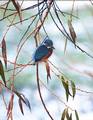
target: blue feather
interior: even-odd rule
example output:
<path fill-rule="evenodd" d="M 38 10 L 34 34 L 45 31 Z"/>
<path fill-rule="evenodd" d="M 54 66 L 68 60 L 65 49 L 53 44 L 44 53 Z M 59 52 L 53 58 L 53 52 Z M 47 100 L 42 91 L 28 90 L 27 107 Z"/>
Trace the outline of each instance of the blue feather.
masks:
<path fill-rule="evenodd" d="M 41 59 L 47 55 L 49 51 L 46 46 L 42 45 L 38 47 L 35 52 L 33 56 L 33 60 L 36 62 L 41 61 L 39 60 L 43 60 Z"/>

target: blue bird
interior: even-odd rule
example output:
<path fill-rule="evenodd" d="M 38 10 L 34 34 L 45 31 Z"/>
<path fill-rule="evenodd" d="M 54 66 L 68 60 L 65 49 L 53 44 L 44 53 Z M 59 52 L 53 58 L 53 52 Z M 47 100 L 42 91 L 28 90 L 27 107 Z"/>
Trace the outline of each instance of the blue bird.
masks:
<path fill-rule="evenodd" d="M 53 45 L 52 39 L 51 41 L 47 36 L 42 43 L 37 47 L 34 53 L 32 58 L 33 64 L 40 62 L 46 62 L 51 55 L 52 55 L 53 49 L 55 49 Z"/>

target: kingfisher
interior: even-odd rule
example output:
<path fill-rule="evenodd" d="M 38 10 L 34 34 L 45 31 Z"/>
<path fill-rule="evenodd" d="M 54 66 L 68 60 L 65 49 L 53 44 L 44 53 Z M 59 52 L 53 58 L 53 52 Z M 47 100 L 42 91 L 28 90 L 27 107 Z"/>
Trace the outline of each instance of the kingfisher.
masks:
<path fill-rule="evenodd" d="M 55 49 L 53 45 L 53 41 L 50 39 L 48 38 L 50 37 L 46 37 L 43 41 L 36 49 L 33 55 L 32 59 L 34 66 L 36 63 L 43 62 L 47 62 L 48 58 L 52 55 L 54 49 Z"/>

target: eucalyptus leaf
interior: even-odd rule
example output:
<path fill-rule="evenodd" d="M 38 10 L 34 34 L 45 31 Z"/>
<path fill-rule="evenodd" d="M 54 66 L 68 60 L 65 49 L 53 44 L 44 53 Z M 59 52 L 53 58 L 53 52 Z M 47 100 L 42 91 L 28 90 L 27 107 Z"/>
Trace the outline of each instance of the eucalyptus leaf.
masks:
<path fill-rule="evenodd" d="M 68 80 L 66 80 L 62 75 L 61 80 L 66 93 L 66 98 L 68 102 L 68 100 L 70 91 L 69 93 L 69 84 Z"/>
<path fill-rule="evenodd" d="M 66 113 L 66 109 L 65 108 L 62 114 L 61 119 L 61 120 L 65 120 Z"/>
<path fill-rule="evenodd" d="M 68 107 L 66 110 L 66 116 L 67 120 L 69 120 L 69 116 L 70 118 L 68 111 Z"/>
<path fill-rule="evenodd" d="M 75 112 L 76 120 L 79 120 L 79 117 L 77 111 L 75 109 Z"/>
<path fill-rule="evenodd" d="M 71 112 L 69 119 L 67 120 L 72 120 L 72 114 Z"/>
<path fill-rule="evenodd" d="M 22 103 L 22 99 L 21 101 L 20 97 L 18 101 L 20 109 L 22 114 L 24 115 L 23 107 Z"/>
<path fill-rule="evenodd" d="M 74 98 L 76 94 L 76 87 L 74 82 L 72 80 L 71 82 L 72 92 L 73 96 L 72 94 L 73 98 Z"/>
<path fill-rule="evenodd" d="M 5 38 L 3 38 L 2 43 L 2 57 L 3 57 L 6 69 L 7 69 L 7 54 L 6 43 Z"/>
<path fill-rule="evenodd" d="M 0 59 L 0 75 L 6 87 L 6 84 L 5 75 L 4 72 L 3 65 Z"/>

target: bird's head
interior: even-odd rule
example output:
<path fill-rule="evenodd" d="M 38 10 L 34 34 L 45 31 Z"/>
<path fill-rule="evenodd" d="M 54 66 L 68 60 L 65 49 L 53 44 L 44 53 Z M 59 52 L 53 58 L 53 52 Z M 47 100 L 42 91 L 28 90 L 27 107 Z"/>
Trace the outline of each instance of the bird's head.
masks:
<path fill-rule="evenodd" d="M 49 49 L 50 48 L 51 49 L 55 49 L 53 45 L 53 41 L 48 38 L 46 38 L 43 43 L 43 45 L 44 45 Z"/>

